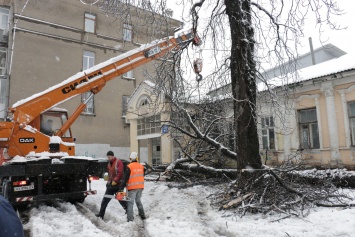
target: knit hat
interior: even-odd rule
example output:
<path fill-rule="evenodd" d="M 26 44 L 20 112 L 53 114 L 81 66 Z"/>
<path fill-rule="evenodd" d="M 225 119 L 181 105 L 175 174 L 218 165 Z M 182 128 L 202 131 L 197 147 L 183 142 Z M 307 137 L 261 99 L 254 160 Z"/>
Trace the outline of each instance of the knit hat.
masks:
<path fill-rule="evenodd" d="M 108 151 L 107 154 L 107 156 L 114 156 L 114 153 L 112 151 Z"/>

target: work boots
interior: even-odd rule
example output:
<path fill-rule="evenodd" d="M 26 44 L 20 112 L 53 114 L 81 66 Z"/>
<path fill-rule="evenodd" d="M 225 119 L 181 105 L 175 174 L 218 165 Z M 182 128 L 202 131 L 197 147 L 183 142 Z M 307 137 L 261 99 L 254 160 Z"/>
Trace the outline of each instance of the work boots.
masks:
<path fill-rule="evenodd" d="M 103 215 L 100 213 L 95 214 L 96 217 L 103 219 Z"/>

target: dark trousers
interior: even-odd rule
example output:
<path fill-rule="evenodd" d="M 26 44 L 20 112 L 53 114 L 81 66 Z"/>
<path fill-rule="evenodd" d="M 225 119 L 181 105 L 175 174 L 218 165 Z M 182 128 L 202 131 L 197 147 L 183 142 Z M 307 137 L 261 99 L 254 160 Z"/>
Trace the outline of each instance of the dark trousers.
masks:
<path fill-rule="evenodd" d="M 105 196 L 102 200 L 99 214 L 102 218 L 104 217 L 106 209 L 108 204 L 111 200 L 111 198 L 106 198 Z M 117 191 L 118 193 L 118 187 L 116 188 L 111 187 L 113 186 L 108 186 L 106 190 L 105 195 L 114 195 Z M 127 210 L 127 202 L 123 201 L 119 201 L 119 202 L 124 209 L 125 210 Z"/>

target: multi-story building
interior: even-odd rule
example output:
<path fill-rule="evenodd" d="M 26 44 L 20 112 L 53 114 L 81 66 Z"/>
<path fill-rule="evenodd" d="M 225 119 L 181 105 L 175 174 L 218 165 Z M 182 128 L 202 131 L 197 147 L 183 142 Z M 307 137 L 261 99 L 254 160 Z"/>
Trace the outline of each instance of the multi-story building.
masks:
<path fill-rule="evenodd" d="M 153 15 L 145 10 L 131 6 L 126 9 L 133 9 L 130 14 L 123 17 L 104 12 L 99 4 L 106 1 L 100 1 L 96 4 L 85 4 L 79 0 L 36 0 L 32 1 L 16 0 L 0 1 L 0 113 L 0 120 L 6 119 L 6 108 L 20 100 L 42 91 L 58 83 L 79 72 L 127 51 L 147 42 L 173 34 L 175 28 L 180 27 L 180 22 L 169 18 L 164 18 L 163 24 L 156 23 L 162 16 Z M 105 156 L 107 150 L 111 149 L 120 157 L 124 158 L 128 156 L 130 140 L 129 124 L 126 123 L 125 116 L 127 100 L 139 84 L 147 78 L 147 74 L 154 75 L 155 61 L 135 69 L 111 81 L 88 103 L 87 107 L 71 128 L 76 140 L 76 151 L 77 155 L 100 157 Z M 67 109 L 70 115 L 86 97 L 85 93 L 58 106 Z M 146 156 L 147 148 L 141 143 L 141 157 Z"/>

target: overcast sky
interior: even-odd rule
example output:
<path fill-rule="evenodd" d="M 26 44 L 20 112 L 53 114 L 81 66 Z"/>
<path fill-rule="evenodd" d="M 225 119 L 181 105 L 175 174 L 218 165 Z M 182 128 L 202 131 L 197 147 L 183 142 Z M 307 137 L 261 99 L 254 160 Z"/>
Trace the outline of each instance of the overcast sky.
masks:
<path fill-rule="evenodd" d="M 338 31 L 334 31 L 328 30 L 323 35 L 322 40 L 328 40 L 327 43 L 331 43 L 344 51 L 348 53 L 355 53 L 355 0 L 338 0 L 338 6 L 344 10 L 344 14 L 336 18 L 337 22 L 343 26 L 348 28 L 347 29 Z M 309 27 L 306 32 L 307 39 L 306 40 L 307 42 L 308 37 L 313 37 L 313 42 L 314 48 L 320 47 L 319 36 L 316 31 L 314 27 Z"/>
<path fill-rule="evenodd" d="M 346 52 L 349 53 L 353 52 L 355 55 L 355 0 L 337 0 L 338 5 L 340 9 L 344 10 L 344 14 L 335 18 L 334 19 L 342 26 L 348 29 L 337 31 L 331 30 L 326 27 L 325 28 L 326 31 L 322 34 L 321 41 L 327 41 L 323 44 L 330 43 L 336 46 Z M 315 49 L 321 46 L 319 38 L 318 30 L 315 26 L 314 19 L 310 18 L 307 24 L 305 24 L 309 27 L 305 30 L 305 37 L 303 41 L 303 47 L 301 53 L 305 53 L 309 51 L 309 44 L 308 38 L 312 36 L 313 45 L 314 49 Z M 181 5 L 175 4 L 181 2 L 181 0 L 167 0 L 168 7 L 174 10 L 173 17 L 179 19 L 181 15 L 182 7 Z"/>

